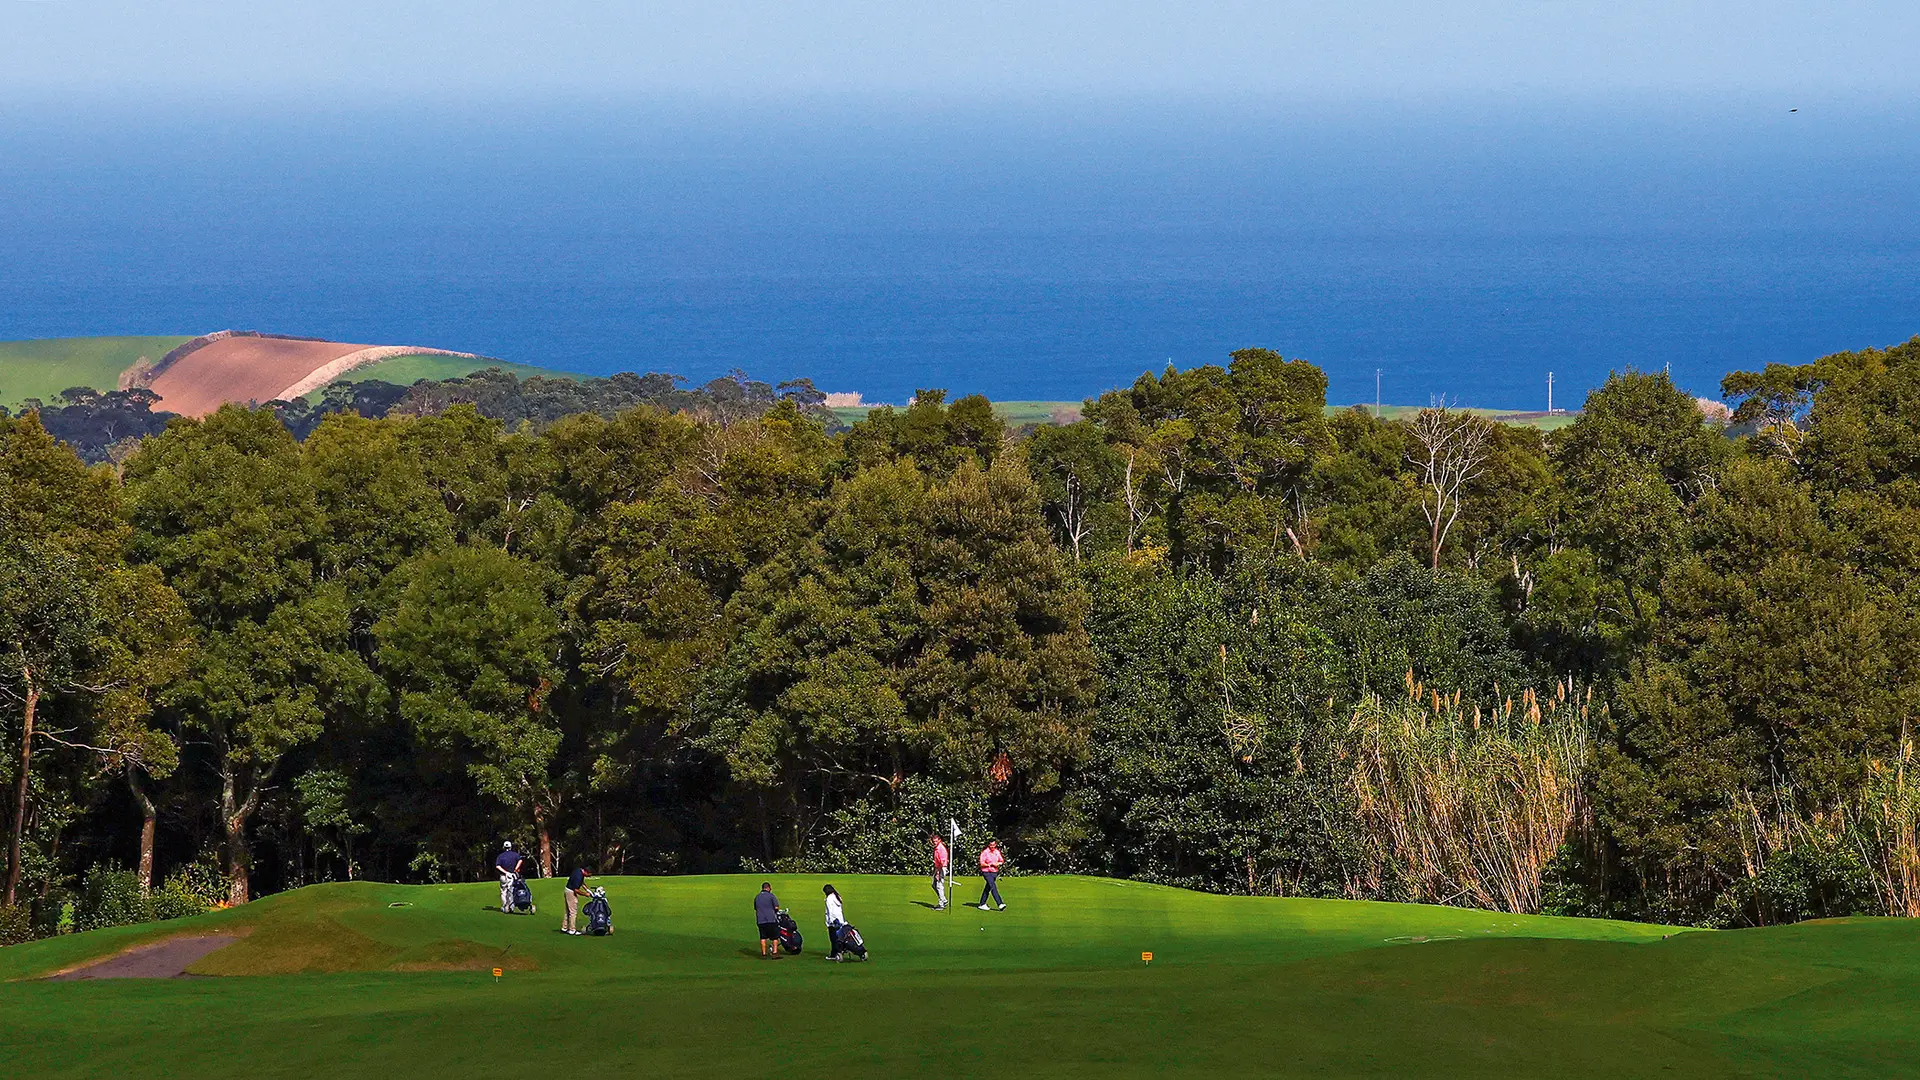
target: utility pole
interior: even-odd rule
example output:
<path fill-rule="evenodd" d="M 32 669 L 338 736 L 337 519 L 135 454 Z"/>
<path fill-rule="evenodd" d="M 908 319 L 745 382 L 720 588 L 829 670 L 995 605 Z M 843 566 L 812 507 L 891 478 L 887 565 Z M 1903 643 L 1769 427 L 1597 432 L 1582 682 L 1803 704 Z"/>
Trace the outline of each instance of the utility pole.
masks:
<path fill-rule="evenodd" d="M 1376 368 L 1376 408 L 1375 417 L 1377 421 L 1380 417 L 1382 411 L 1381 406 L 1381 369 Z"/>
<path fill-rule="evenodd" d="M 1550 416 L 1554 411 L 1552 396 L 1552 392 L 1554 375 L 1551 371 L 1547 373 L 1547 411 Z"/>

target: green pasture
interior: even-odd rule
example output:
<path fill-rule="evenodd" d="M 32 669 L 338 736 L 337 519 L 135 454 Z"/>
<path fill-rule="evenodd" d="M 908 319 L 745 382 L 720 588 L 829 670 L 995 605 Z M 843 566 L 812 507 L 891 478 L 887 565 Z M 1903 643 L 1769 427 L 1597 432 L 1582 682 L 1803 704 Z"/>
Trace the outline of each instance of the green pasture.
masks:
<path fill-rule="evenodd" d="M 1059 416 L 1078 417 L 1085 403 L 1078 401 L 995 401 L 995 413 L 1011 427 L 1018 428 L 1032 424 L 1052 423 Z M 1566 426 L 1578 418 L 1579 413 L 1559 412 L 1552 414 L 1478 408 L 1466 408 L 1461 411 L 1482 415 L 1498 422 L 1531 426 L 1550 431 Z M 842 423 L 850 425 L 864 418 L 875 406 L 838 407 L 832 410 Z M 1385 419 L 1411 419 L 1423 407 L 1404 405 L 1385 405 L 1378 410 Z M 1327 406 L 1325 410 L 1329 416 L 1355 408 L 1373 413 L 1373 405 Z"/>
<path fill-rule="evenodd" d="M 1463 407 L 1457 411 L 1483 416 L 1500 423 L 1535 427 L 1548 432 L 1572 424 L 1581 414 L 1577 411 L 1557 411 L 1552 414 L 1535 411 L 1520 411 L 1470 407 Z M 1377 408 L 1378 415 L 1387 420 L 1411 420 L 1424 406 L 1406 405 L 1382 405 Z M 1370 404 L 1356 404 L 1345 406 L 1326 406 L 1329 415 L 1351 409 L 1357 409 L 1374 415 L 1377 406 Z"/>
<path fill-rule="evenodd" d="M 995 414 L 1010 427 L 1016 429 L 1028 425 L 1053 422 L 1057 413 L 1065 412 L 1077 418 L 1083 405 L 1080 401 L 993 401 Z M 838 407 L 831 410 L 843 424 L 851 425 L 865 418 L 867 414 L 882 405 L 864 405 L 849 407 Z M 893 406 L 902 410 L 906 406 Z"/>
<path fill-rule="evenodd" d="M 1006 1077 L 1183 1074 L 1199 1076 L 1888 1076 L 1920 1072 L 1920 925 L 1906 920 L 1852 920 L 1756 931 L 1683 933 L 1657 926 L 1375 903 L 1214 896 L 1086 877 L 1009 879 L 1007 911 L 932 911 L 923 878 L 833 877 L 874 952 L 870 965 L 821 961 L 820 876 L 772 879 L 809 938 L 806 954 L 777 961 L 759 959 L 750 918 L 757 877 L 606 878 L 617 932 L 605 940 L 558 935 L 559 883 L 536 882 L 537 916 L 497 914 L 497 886 L 319 885 L 184 922 L 97 932 L 0 949 L 0 1058 L 10 1075 L 45 1077 L 377 1077 L 563 1073 L 618 1076 Z M 160 936 L 225 928 L 248 934 L 192 968 L 211 979 L 44 982 L 33 977 Z"/>
<path fill-rule="evenodd" d="M 0 341 L 0 406 L 16 408 L 29 397 L 46 402 L 70 387 L 83 386 L 101 390 L 115 389 L 120 374 L 143 357 L 156 362 L 174 348 L 190 340 L 191 336 L 130 336 Z"/>
<path fill-rule="evenodd" d="M 475 359 L 425 354 L 394 357 L 352 370 L 336 381 L 359 382 L 376 380 L 406 386 L 423 379 L 436 381 L 462 377 L 490 368 L 499 368 L 523 379 L 535 376 L 578 379 L 583 376 L 529 365 L 490 359 Z"/>

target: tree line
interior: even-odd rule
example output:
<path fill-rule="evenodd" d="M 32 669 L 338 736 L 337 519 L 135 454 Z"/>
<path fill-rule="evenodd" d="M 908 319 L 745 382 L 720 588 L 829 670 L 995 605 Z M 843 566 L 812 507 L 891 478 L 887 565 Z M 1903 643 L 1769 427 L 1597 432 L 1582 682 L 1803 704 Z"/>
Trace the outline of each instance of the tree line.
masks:
<path fill-rule="evenodd" d="M 297 439 L 304 439 L 330 414 L 349 412 L 372 419 L 390 415 L 434 415 L 460 405 L 469 405 L 482 414 L 515 425 L 527 420 L 539 427 L 569 415 L 591 413 L 607 416 L 643 404 L 671 411 L 697 411 L 726 421 L 756 415 L 780 400 L 791 400 L 810 416 L 833 428 L 839 423 L 824 405 L 826 396 L 804 378 L 773 385 L 751 379 L 738 370 L 694 388 L 672 375 L 621 373 L 604 379 L 535 375 L 524 378 L 494 366 L 460 377 L 436 380 L 422 379 L 405 386 L 374 379 L 334 382 L 313 395 L 265 403 Z M 176 414 L 160 409 L 161 397 L 149 388 L 139 387 L 105 391 L 87 387 L 70 387 L 46 402 L 29 398 L 19 410 L 20 415 L 36 414 L 43 427 L 90 463 L 122 462 L 137 451 L 144 437 L 159 434 Z"/>
<path fill-rule="evenodd" d="M 8 814 L 4 917 L 47 933 L 85 892 L 88 869 L 119 865 L 146 889 L 179 872 L 217 878 L 228 902 L 321 879 L 471 880 L 507 835 L 531 845 L 542 874 L 584 860 L 606 872 L 911 871 L 934 822 L 1004 839 L 1019 870 L 1100 873 L 1228 892 L 1381 898 L 1735 926 L 1855 912 L 1920 912 L 1920 795 L 1910 794 L 1920 522 L 1920 338 L 1903 345 L 1727 376 L 1728 428 L 1660 374 L 1617 373 L 1553 434 L 1437 405 L 1404 422 L 1325 408 L 1325 375 L 1263 348 L 1236 351 L 1228 364 L 1151 374 L 1087 403 L 1078 422 L 1010 433 L 986 399 L 929 391 L 835 431 L 809 386 L 734 383 L 738 396 L 502 417 L 460 400 L 371 418 L 339 407 L 298 434 L 273 407 L 175 419 L 108 464 L 88 465 L 33 415 L 0 420 L 0 694 Z"/>

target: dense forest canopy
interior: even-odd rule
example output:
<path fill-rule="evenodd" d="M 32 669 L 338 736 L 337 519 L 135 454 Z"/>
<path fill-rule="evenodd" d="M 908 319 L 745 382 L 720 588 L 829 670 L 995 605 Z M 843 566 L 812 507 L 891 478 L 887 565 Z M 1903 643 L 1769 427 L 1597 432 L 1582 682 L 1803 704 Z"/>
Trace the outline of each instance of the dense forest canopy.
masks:
<path fill-rule="evenodd" d="M 649 375 L 562 386 L 496 374 L 408 389 L 335 388 L 322 400 L 128 426 L 143 403 L 99 395 L 0 422 L 0 711 L 8 850 L 0 933 L 17 937 L 104 915 L 101 868 L 115 865 L 156 895 L 216 892 L 228 900 L 330 878 L 471 880 L 504 836 L 524 840 L 544 874 L 586 861 L 606 872 L 916 869 L 936 821 L 1003 838 L 1018 870 L 1105 873 L 1224 891 L 1384 898 L 1737 925 L 1855 912 L 1920 913 L 1920 797 L 1909 783 L 1920 617 L 1920 338 L 1903 345 L 1727 376 L 1734 428 L 1719 426 L 1662 374 L 1616 373 L 1570 426 L 1549 435 L 1436 406 L 1405 422 L 1325 409 L 1325 375 L 1263 348 L 1238 351 L 1227 365 L 1151 374 L 1088 403 L 1079 422 L 1009 433 L 986 400 L 927 391 L 838 431 L 811 385 L 722 380 L 694 392 Z M 91 466 L 55 436 L 73 409 L 118 417 L 130 438 Z"/>

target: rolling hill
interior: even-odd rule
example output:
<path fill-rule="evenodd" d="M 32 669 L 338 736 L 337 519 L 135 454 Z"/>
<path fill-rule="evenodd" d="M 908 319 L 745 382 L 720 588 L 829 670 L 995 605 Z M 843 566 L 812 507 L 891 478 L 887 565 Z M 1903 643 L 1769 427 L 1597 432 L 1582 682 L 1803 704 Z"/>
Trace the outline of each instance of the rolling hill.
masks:
<path fill-rule="evenodd" d="M 487 367 L 499 367 L 521 376 L 577 377 L 570 374 L 468 354 L 415 346 L 368 345 L 225 331 L 196 337 L 174 336 L 46 339 L 0 342 L 0 405 L 14 410 L 30 399 L 49 401 L 67 389 L 82 386 L 104 391 L 135 385 L 147 386 L 159 396 L 158 410 L 202 416 L 226 402 L 256 402 L 316 394 L 333 381 L 359 382 L 375 378 L 408 386 L 417 379 L 453 379 Z"/>
<path fill-rule="evenodd" d="M 101 390 L 116 389 L 120 375 L 142 361 L 156 362 L 170 351 L 193 339 L 189 336 L 134 336 L 0 341 L 0 405 L 14 410 L 28 399 L 50 400 L 68 388 L 83 386 Z"/>

